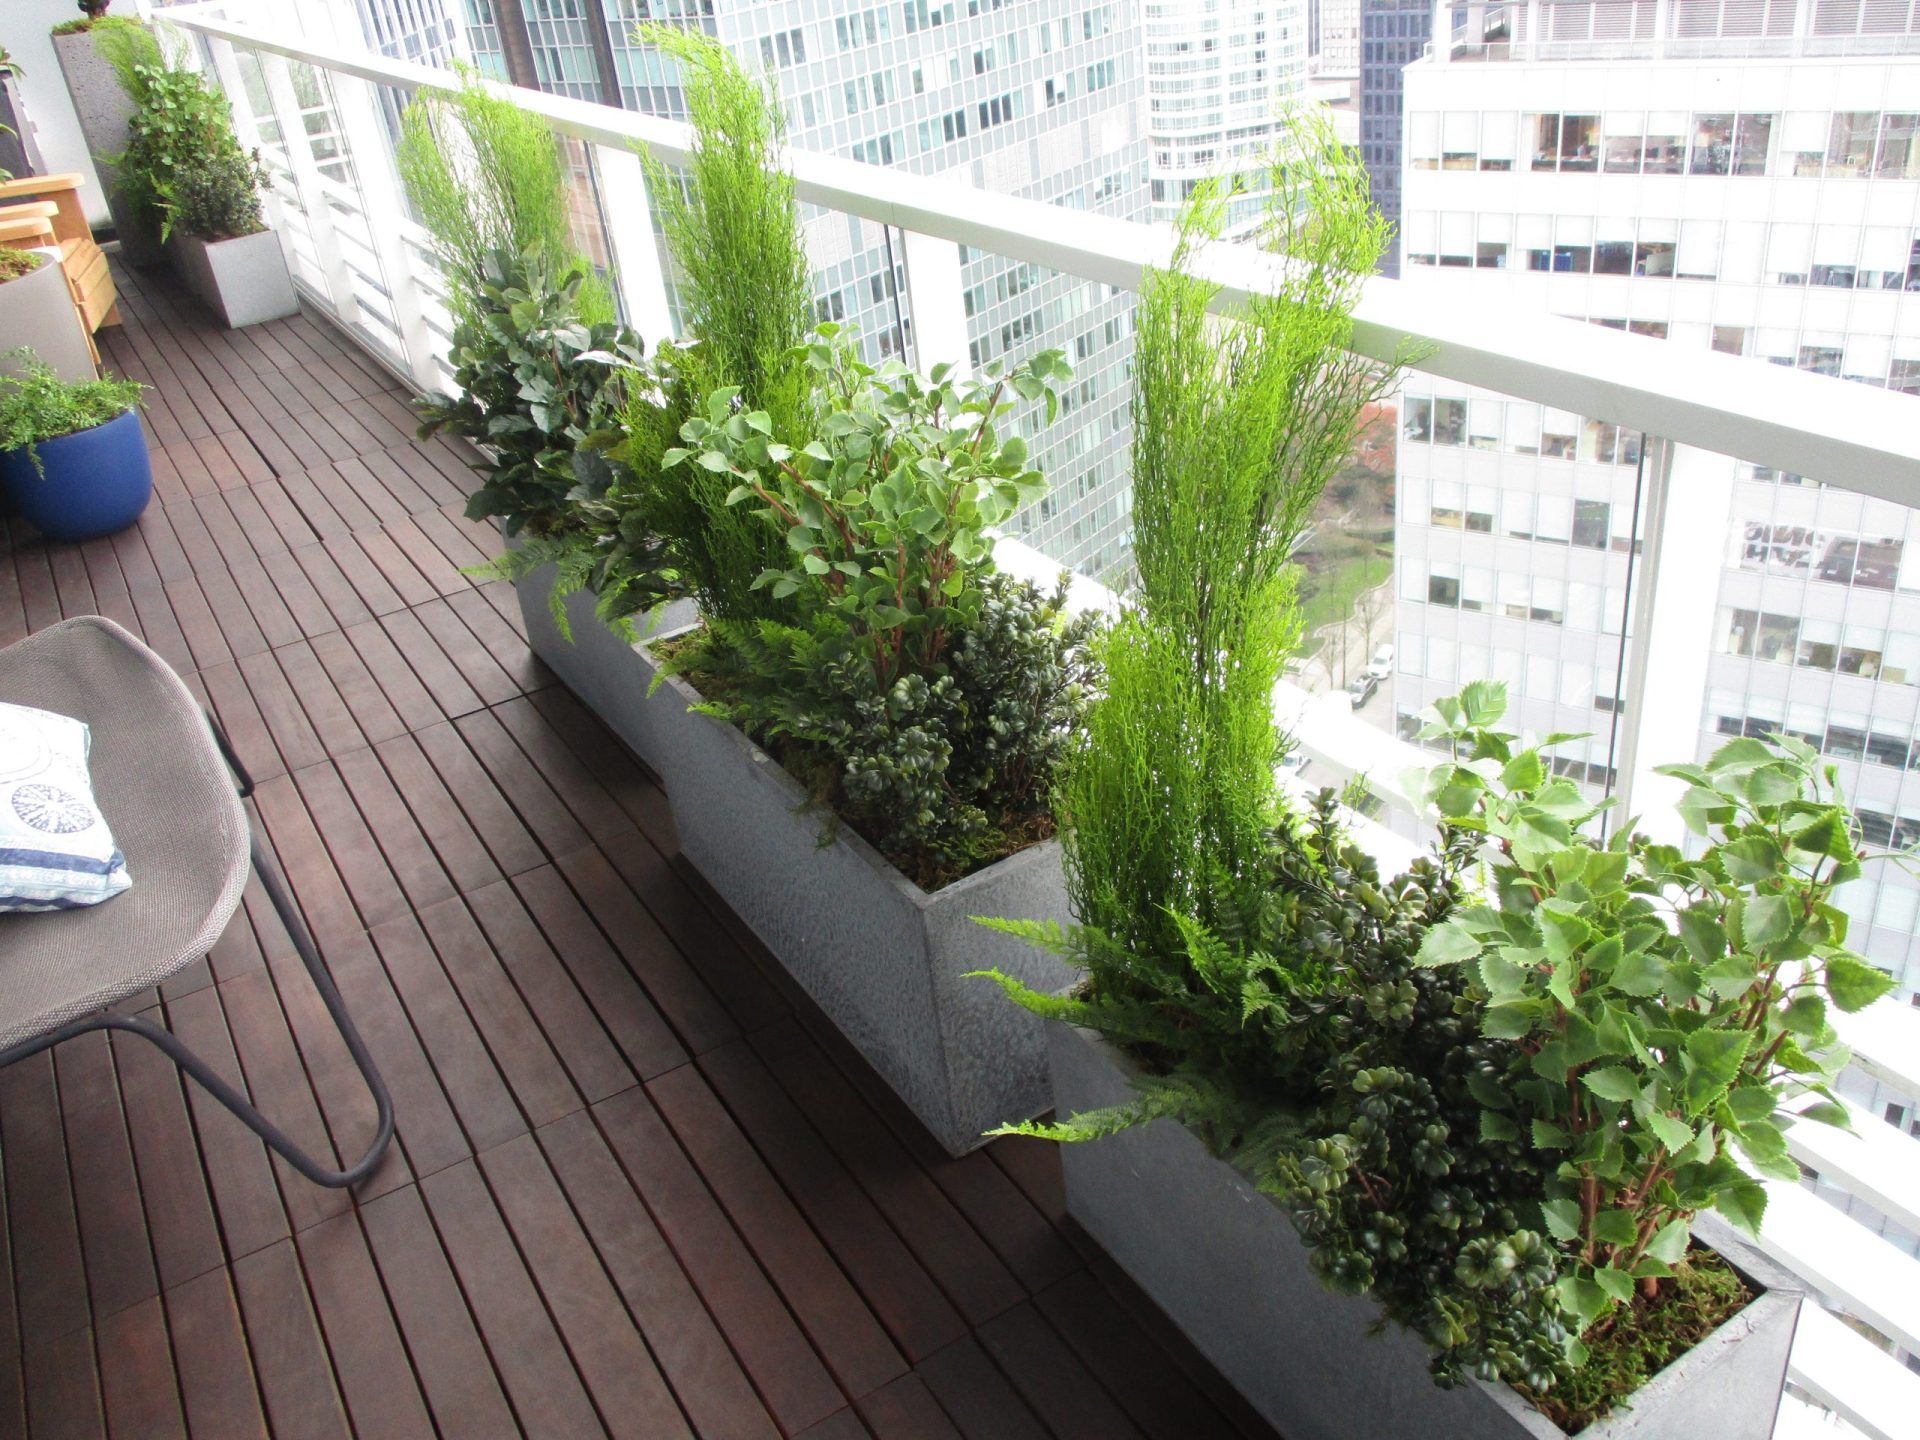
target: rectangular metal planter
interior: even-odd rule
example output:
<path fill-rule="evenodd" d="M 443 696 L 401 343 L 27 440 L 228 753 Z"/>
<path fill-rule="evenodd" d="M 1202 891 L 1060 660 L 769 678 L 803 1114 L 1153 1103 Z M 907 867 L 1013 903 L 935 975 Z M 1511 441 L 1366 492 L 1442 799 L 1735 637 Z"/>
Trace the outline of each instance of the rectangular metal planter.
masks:
<path fill-rule="evenodd" d="M 175 233 L 166 247 L 187 286 L 232 330 L 297 314 L 299 307 L 278 234 L 270 229 L 255 234 L 216 241 Z"/>
<path fill-rule="evenodd" d="M 1054 840 L 1034 846 L 930 894 L 912 883 L 861 838 L 813 807 L 796 781 L 736 728 L 684 709 L 700 698 L 681 678 L 669 677 L 658 694 L 677 698 L 671 760 L 662 772 L 683 852 L 951 1155 L 967 1153 L 998 1123 L 1037 1116 L 1051 1107 L 1043 1025 L 985 980 L 963 978 L 968 971 L 997 967 L 1044 991 L 1058 990 L 1069 977 L 1064 964 L 1022 942 L 974 924 L 974 916 L 1070 920 L 1059 846 Z"/>
<path fill-rule="evenodd" d="M 663 693 L 649 693 L 657 667 L 644 641 L 628 642 L 595 615 L 596 597 L 590 592 L 577 592 L 566 599 L 566 615 L 571 638 L 562 634 L 549 605 L 555 566 L 541 566 L 514 584 L 529 644 L 542 661 L 628 745 L 655 774 L 665 779 L 672 766 L 671 752 L 674 736 L 688 724 L 683 701 Z M 660 635 L 692 625 L 697 615 L 691 599 L 664 605 L 637 624 L 644 636 Z M 507 540 L 508 548 L 517 548 L 517 541 Z"/>
<path fill-rule="evenodd" d="M 1433 1386 L 1419 1338 L 1394 1326 L 1370 1336 L 1380 1312 L 1370 1298 L 1329 1292 L 1310 1268 L 1307 1249 L 1284 1212 L 1177 1122 L 1162 1120 L 1105 1139 L 1061 1147 L 1069 1212 L 1144 1289 L 1247 1400 L 1289 1440 L 1546 1440 L 1566 1434 L 1507 1387 L 1474 1382 L 1451 1391 Z M 1762 1291 L 1746 1308 L 1642 1388 L 1629 1406 L 1581 1432 L 1581 1440 L 1664 1440 L 1692 1435 L 1724 1440 L 1767 1440 L 1771 1437 L 1802 1297 L 1792 1278 L 1710 1215 L 1695 1230 Z M 1132 1064 L 1095 1034 L 1056 1022 L 1047 1027 L 1056 1104 L 1063 1115 L 1124 1101 L 1131 1096 Z"/>

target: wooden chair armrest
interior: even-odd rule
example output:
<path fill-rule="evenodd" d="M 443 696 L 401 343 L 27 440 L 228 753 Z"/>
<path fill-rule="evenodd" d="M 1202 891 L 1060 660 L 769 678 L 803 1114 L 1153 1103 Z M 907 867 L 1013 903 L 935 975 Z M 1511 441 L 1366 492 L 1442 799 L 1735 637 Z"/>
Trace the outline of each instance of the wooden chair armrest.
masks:
<path fill-rule="evenodd" d="M 52 243 L 55 238 L 51 222 L 45 218 L 36 216 L 24 219 L 11 219 L 0 217 L 0 245 L 11 245 L 19 241 L 29 241 L 33 247 Z"/>
<path fill-rule="evenodd" d="M 60 215 L 60 206 L 54 201 L 32 201 L 0 206 L 0 220 L 18 220 L 36 216 L 50 221 Z"/>
<path fill-rule="evenodd" d="M 18 196 L 48 194 L 78 190 L 85 182 L 84 176 L 76 171 L 54 175 L 26 175 L 0 182 L 0 201 L 12 199 Z"/>

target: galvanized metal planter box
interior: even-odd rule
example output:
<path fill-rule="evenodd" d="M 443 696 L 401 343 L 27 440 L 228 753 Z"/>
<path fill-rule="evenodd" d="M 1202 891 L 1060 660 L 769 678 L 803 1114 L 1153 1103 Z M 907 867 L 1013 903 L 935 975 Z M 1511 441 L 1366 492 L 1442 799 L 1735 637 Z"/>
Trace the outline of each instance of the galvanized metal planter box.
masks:
<path fill-rule="evenodd" d="M 231 330 L 297 314 L 299 307 L 278 233 L 270 229 L 255 234 L 216 241 L 176 233 L 168 242 L 168 251 L 186 284 Z"/>
<path fill-rule="evenodd" d="M 649 693 L 657 667 L 644 641 L 628 642 L 595 616 L 595 595 L 582 591 L 567 597 L 566 612 L 571 639 L 562 634 L 549 606 L 555 567 L 545 564 L 514 584 L 530 646 L 543 662 L 627 744 L 655 774 L 665 779 L 672 767 L 671 752 L 673 737 L 688 726 L 684 701 L 664 693 Z M 663 606 L 638 625 L 641 633 L 653 637 L 693 624 L 697 614 L 690 599 Z M 507 540 L 508 548 L 517 548 L 517 541 Z"/>
<path fill-rule="evenodd" d="M 676 677 L 651 690 L 657 667 L 644 642 L 628 643 L 595 618 L 591 593 L 574 594 L 566 602 L 571 642 L 561 635 L 549 607 L 553 567 L 543 565 L 515 585 L 529 641 L 536 653 L 659 775 L 670 800 L 682 851 L 952 1155 L 972 1150 L 992 1126 L 1040 1114 L 1051 1107 L 1043 1027 L 988 982 L 963 978 L 967 971 L 998 967 L 1043 990 L 1059 989 L 1070 978 L 1065 965 L 1031 947 L 973 923 L 974 915 L 1070 920 L 1058 843 L 1037 845 L 929 895 L 911 882 L 863 840 L 816 808 L 783 769 L 735 728 L 690 710 L 699 693 Z M 677 602 L 656 614 L 651 636 L 665 637 L 683 630 L 695 619 L 690 602 Z"/>
<path fill-rule="evenodd" d="M 1069 1212 L 1153 1298 L 1223 1374 L 1289 1440 L 1546 1440 L 1566 1434 L 1507 1387 L 1477 1383 L 1442 1391 L 1428 1377 L 1424 1345 L 1396 1326 L 1369 1336 L 1380 1314 L 1371 1299 L 1329 1292 L 1310 1269 L 1307 1250 L 1283 1211 L 1179 1124 L 1164 1119 L 1106 1139 L 1061 1147 Z M 1581 1432 L 1581 1440 L 1668 1440 L 1691 1435 L 1726 1440 L 1770 1440 L 1802 1297 L 1793 1279 L 1712 1217 L 1702 1217 L 1696 1232 L 1764 1291 L 1741 1312 L 1642 1388 L 1631 1405 Z M 1131 1063 L 1093 1033 L 1057 1022 L 1047 1027 L 1055 1097 L 1062 1115 L 1119 1102 L 1130 1097 Z"/>
<path fill-rule="evenodd" d="M 1064 964 L 1024 943 L 975 924 L 974 916 L 1070 920 L 1058 842 L 1038 844 L 932 893 L 919 889 L 858 836 L 808 804 L 805 792 L 776 762 L 735 728 L 697 713 L 676 740 L 666 786 L 683 852 L 945 1147 L 956 1156 L 978 1146 L 989 1127 L 1041 1113 L 1051 1107 L 1043 1026 L 986 981 L 964 978 L 968 971 L 997 967 L 1044 991 L 1060 988 L 1069 978 Z M 698 693 L 676 676 L 662 686 L 684 705 L 698 703 Z"/>

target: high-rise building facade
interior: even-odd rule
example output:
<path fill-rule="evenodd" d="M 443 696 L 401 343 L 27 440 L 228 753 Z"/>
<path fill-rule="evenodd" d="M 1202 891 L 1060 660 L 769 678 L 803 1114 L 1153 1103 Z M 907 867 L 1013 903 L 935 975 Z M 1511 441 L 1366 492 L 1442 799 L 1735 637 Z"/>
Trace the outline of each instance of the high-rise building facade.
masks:
<path fill-rule="evenodd" d="M 1361 49 L 1360 32 L 1361 0 L 1315 0 L 1311 22 L 1313 27 L 1309 69 L 1316 76 L 1345 78 L 1359 76 L 1361 72 Z"/>
<path fill-rule="evenodd" d="M 1300 0 L 1161 0 L 1145 6 L 1146 86 L 1149 113 L 1151 216 L 1170 223 L 1201 180 L 1212 176 L 1233 175 L 1236 193 L 1229 212 L 1229 230 L 1243 229 L 1258 220 L 1268 195 L 1267 161 L 1283 130 L 1286 108 L 1300 98 L 1306 81 L 1310 17 Z"/>
<path fill-rule="evenodd" d="M 1402 146 L 1403 128 L 1402 70 L 1422 54 L 1435 11 L 1429 0 L 1358 0 L 1360 101 L 1359 129 L 1362 158 L 1368 169 L 1374 202 L 1383 215 L 1398 227 L 1401 215 Z M 1399 274 L 1401 248 L 1397 238 L 1380 265 L 1382 272 L 1390 276 Z"/>
<path fill-rule="evenodd" d="M 662 115 L 685 114 L 672 63 L 633 42 L 632 27 L 647 17 L 698 25 L 776 87 L 796 145 L 1083 210 L 1143 220 L 1149 208 L 1144 53 L 1138 11 L 1116 0 L 1067 6 L 1036 0 L 991 5 L 973 0 L 698 0 L 464 0 L 465 43 L 478 65 L 517 83 Z M 1132 301 L 1119 291 L 975 251 L 962 251 L 971 362 L 1021 358 L 1044 346 L 1064 344 L 1076 375 L 1059 422 L 1034 434 L 1035 457 L 1052 481 L 1052 493 L 1016 518 L 1015 531 L 1057 559 L 1097 575 L 1120 578 L 1131 568 L 1131 497 L 1128 470 Z M 898 239 L 883 228 L 836 214 L 807 218 L 821 318 L 857 321 L 875 349 L 926 366 L 948 357 L 916 354 L 904 294 L 904 254 Z M 1304 54 L 1304 22 L 1294 21 L 1294 42 Z"/>
<path fill-rule="evenodd" d="M 1702 351 L 1715 350 L 1909 393 L 1920 426 L 1920 19 L 1902 5 L 1592 1 L 1475 8 L 1468 35 L 1405 70 L 1404 279 L 1504 309 L 1537 308 Z M 1518 720 L 1536 731 L 1594 732 L 1570 748 L 1569 773 L 1603 785 L 1621 761 L 1613 742 L 1642 480 L 1643 437 L 1609 423 L 1422 376 L 1404 388 L 1399 456 L 1396 709 L 1405 725 L 1423 705 L 1481 675 L 1506 681 Z M 1870 844 L 1920 841 L 1920 512 L 1846 490 L 1846 475 L 1800 477 L 1682 448 L 1671 485 L 1706 522 L 1688 538 L 1703 566 L 1691 595 L 1660 590 L 1661 628 L 1693 624 L 1708 644 L 1658 675 L 1658 701 L 1679 713 L 1658 760 L 1702 758 L 1731 735 L 1788 732 L 1833 759 Z M 1920 885 L 1890 864 L 1843 890 L 1853 943 L 1912 993 L 1920 984 Z"/>

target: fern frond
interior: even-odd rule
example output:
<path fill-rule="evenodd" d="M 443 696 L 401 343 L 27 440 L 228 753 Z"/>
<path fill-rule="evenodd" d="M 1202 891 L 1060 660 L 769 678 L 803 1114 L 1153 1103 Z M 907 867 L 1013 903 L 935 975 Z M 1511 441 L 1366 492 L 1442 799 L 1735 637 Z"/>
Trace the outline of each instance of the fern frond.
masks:
<path fill-rule="evenodd" d="M 1070 997 L 1037 991 L 1020 980 L 996 968 L 965 973 L 962 978 L 979 978 L 995 982 L 1013 1002 L 1041 1018 L 1076 1023 L 1086 1023 L 1089 1013 L 1086 1002 Z"/>

